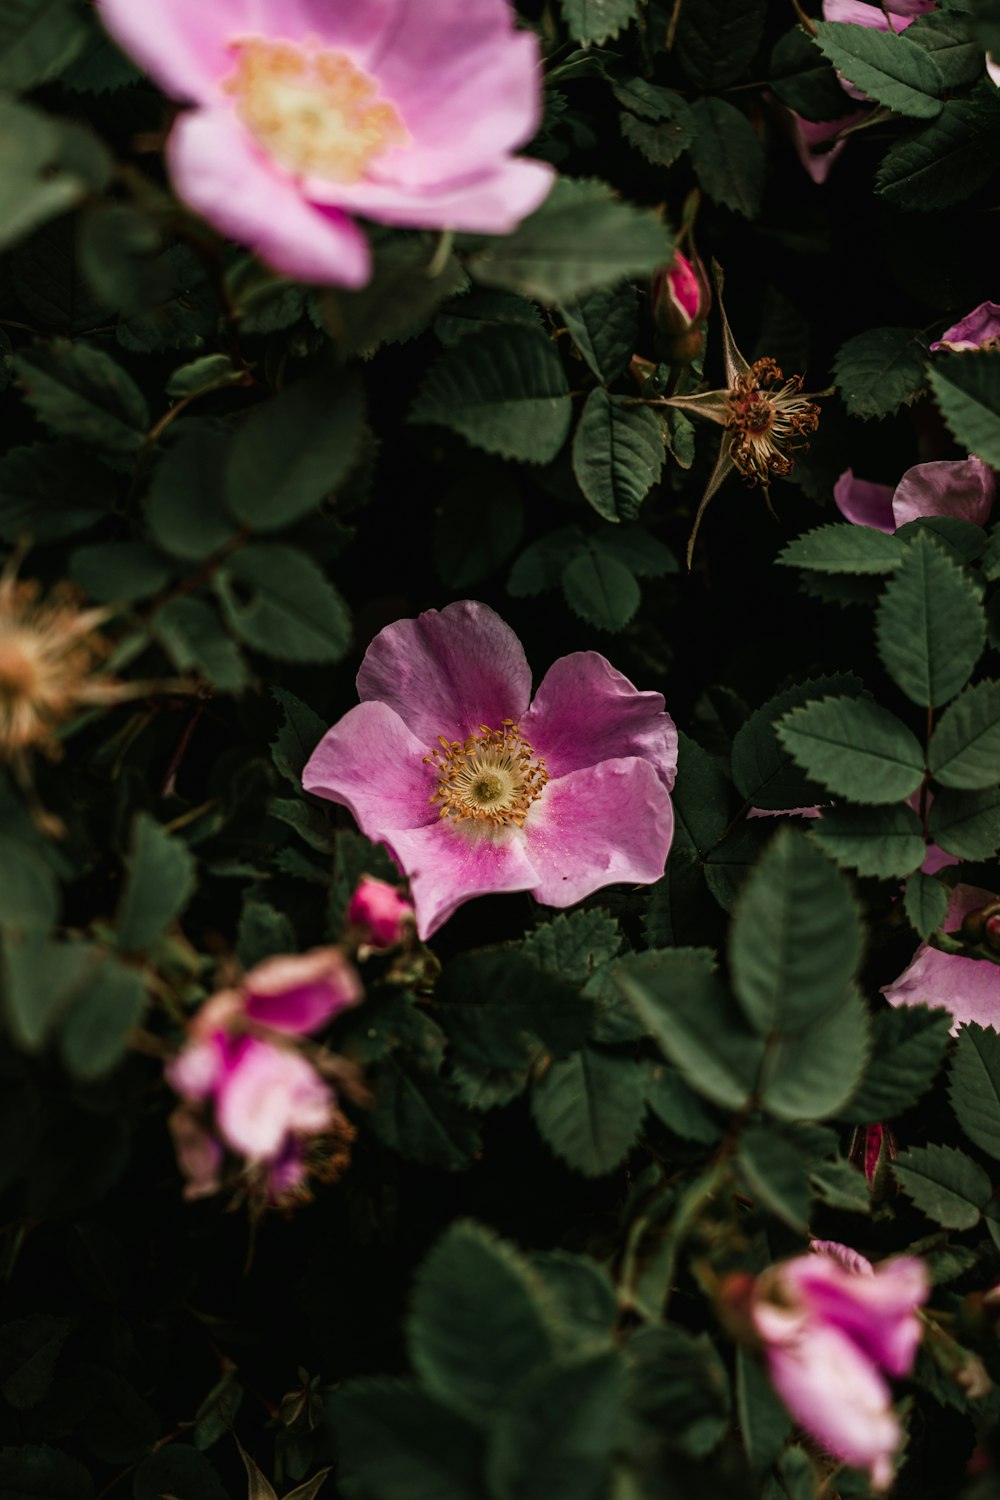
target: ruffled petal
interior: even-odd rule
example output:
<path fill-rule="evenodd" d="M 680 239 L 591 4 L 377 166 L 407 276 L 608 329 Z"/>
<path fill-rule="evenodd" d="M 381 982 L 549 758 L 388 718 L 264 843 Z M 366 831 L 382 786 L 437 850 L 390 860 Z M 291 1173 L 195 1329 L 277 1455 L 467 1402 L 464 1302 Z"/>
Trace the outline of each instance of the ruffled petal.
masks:
<path fill-rule="evenodd" d="M 867 526 L 891 534 L 895 529 L 896 524 L 893 514 L 893 490 L 891 486 L 858 479 L 854 475 L 851 468 L 841 474 L 834 486 L 834 500 L 842 515 L 850 522 Z"/>
<path fill-rule="evenodd" d="M 281 1049 L 249 1038 L 244 1041 L 215 1103 L 218 1128 L 229 1145 L 252 1161 L 271 1161 L 280 1155 L 290 1133 L 318 1133 L 329 1126 L 333 1097 L 330 1089 L 301 1054 Z"/>
<path fill-rule="evenodd" d="M 662 877 L 673 834 L 673 812 L 670 798 L 654 766 L 647 759 L 609 759 L 550 782 L 525 823 L 527 850 L 538 875 L 533 894 L 540 903 L 558 907 L 569 906 L 602 887 L 616 882 L 649 883 Z"/>
<path fill-rule="evenodd" d="M 436 748 L 439 735 L 453 741 L 478 733 L 481 724 L 498 729 L 504 719 L 520 722 L 530 700 L 531 674 L 520 640 L 511 628 L 487 605 L 466 600 L 388 625 L 371 641 L 356 680 L 361 700 L 378 700 L 392 708 L 421 744 L 423 753 Z M 418 826 L 407 819 L 392 826 L 403 828 Z"/>
<path fill-rule="evenodd" d="M 943 332 L 939 340 L 931 343 L 929 347 L 933 351 L 943 348 L 959 352 L 977 349 L 986 341 L 1000 338 L 1000 304 L 986 300 L 956 323 Z M 995 84 L 1000 84 L 1000 72 L 987 53 L 987 71 Z"/>
<path fill-rule="evenodd" d="M 224 234 L 248 246 L 282 274 L 301 281 L 355 287 L 363 286 L 370 275 L 370 252 L 363 233 L 340 210 L 307 202 L 296 182 L 268 159 L 230 111 L 223 108 L 188 112 L 179 117 L 168 140 L 167 156 L 174 184 L 183 200 Z"/>
<path fill-rule="evenodd" d="M 891 984 L 881 989 L 890 1004 L 943 1006 L 951 1012 L 954 1022 L 951 1034 L 957 1034 L 960 1024 L 969 1023 L 1000 1028 L 1000 967 L 988 960 L 946 953 L 922 943 L 907 969 Z M 953 891 L 944 925 L 946 931 L 957 931 L 968 912 L 996 900 L 994 892 L 959 884 Z"/>
<path fill-rule="evenodd" d="M 921 1324 L 915 1310 L 926 1300 L 930 1285 L 925 1267 L 917 1257 L 908 1256 L 887 1260 L 874 1268 L 867 1261 L 862 1275 L 827 1254 L 802 1256 L 786 1264 L 784 1276 L 811 1310 L 812 1316 L 841 1330 L 873 1361 L 893 1375 L 902 1376 L 910 1372 L 921 1336 Z"/>
<path fill-rule="evenodd" d="M 664 710 L 664 697 L 656 691 L 640 691 L 598 652 L 577 652 L 557 660 L 544 676 L 521 728 L 536 754 L 545 758 L 547 772 L 554 779 L 606 760 L 634 757 L 645 759 L 654 767 L 669 792 L 676 776 L 678 737 L 673 721 Z"/>
<path fill-rule="evenodd" d="M 409 875 L 419 937 L 426 941 L 463 903 L 478 896 L 534 889 L 539 876 L 526 851 L 522 834 L 510 832 L 505 839 L 495 841 L 485 834 L 476 837 L 442 820 L 430 828 L 393 830 L 386 836 L 405 871 Z"/>
<path fill-rule="evenodd" d="M 367 177 L 352 186 L 333 183 L 310 177 L 305 186 L 310 198 L 317 203 L 334 203 L 349 211 L 383 223 L 418 228 L 448 228 L 467 232 L 499 234 L 510 232 L 545 200 L 556 176 L 553 168 L 542 162 L 517 157 L 498 161 L 494 167 L 477 175 L 424 186 L 418 180 L 410 184 L 389 180 L 388 166 L 382 175 Z M 440 172 L 443 163 L 437 162 L 434 169 Z"/>
<path fill-rule="evenodd" d="M 344 715 L 324 736 L 303 769 L 304 790 L 348 807 L 365 836 L 376 841 L 385 838 L 388 829 L 415 828 L 435 822 L 440 811 L 429 802 L 437 783 L 432 769 L 424 761 L 428 746 L 416 738 L 397 713 L 383 701 L 363 702 Z"/>
<path fill-rule="evenodd" d="M 289 1035 L 305 1034 L 319 1029 L 342 1010 L 358 1003 L 364 994 L 358 973 L 340 948 L 331 946 L 296 955 L 278 955 L 265 959 L 249 972 L 244 980 L 246 1017 L 259 1024 Z"/>
<path fill-rule="evenodd" d="M 217 97 L 219 81 L 233 71 L 234 59 L 229 47 L 233 37 L 254 30 L 255 0 L 172 0 L 168 3 L 145 4 L 140 0 L 97 0 L 98 15 L 117 44 L 167 93 L 180 100 L 207 103 Z"/>
<path fill-rule="evenodd" d="M 978 458 L 971 456 L 965 460 L 929 462 L 913 466 L 903 474 L 892 498 L 892 510 L 896 527 L 918 518 L 929 516 L 948 516 L 969 521 L 980 526 L 985 525 L 991 512 L 995 495 L 995 478 L 992 470 Z"/>

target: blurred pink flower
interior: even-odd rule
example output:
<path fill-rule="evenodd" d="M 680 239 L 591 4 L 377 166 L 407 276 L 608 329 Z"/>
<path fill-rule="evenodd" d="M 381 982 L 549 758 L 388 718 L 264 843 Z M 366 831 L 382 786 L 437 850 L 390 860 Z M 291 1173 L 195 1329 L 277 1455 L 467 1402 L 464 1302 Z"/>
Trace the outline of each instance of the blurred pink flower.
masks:
<path fill-rule="evenodd" d="M 327 732 L 304 769 L 304 788 L 348 807 L 366 836 L 385 843 L 411 881 L 419 936 L 426 939 L 466 901 L 481 894 L 526 890 L 543 903 L 564 908 L 610 882 L 652 882 L 662 875 L 674 828 L 670 792 L 676 772 L 677 735 L 659 692 L 640 692 L 596 652 L 578 652 L 554 662 L 531 702 L 531 673 L 519 639 L 491 608 L 474 601 L 462 601 L 386 627 L 369 646 L 356 681 L 362 701 Z"/>
<path fill-rule="evenodd" d="M 506 234 L 545 199 L 554 174 L 548 165 L 510 155 L 533 136 L 541 119 L 538 46 L 534 35 L 515 31 L 509 0 L 355 0 L 98 0 L 98 11 L 112 36 L 170 96 L 195 107 L 182 111 L 166 145 L 170 172 L 180 197 L 228 236 L 250 246 L 281 273 L 305 281 L 358 287 L 371 275 L 367 240 L 349 214 L 395 225 Z"/>
<path fill-rule="evenodd" d="M 315 949 L 300 955 L 285 955 L 268 958 L 250 970 L 243 982 L 243 1012 L 250 1020 L 279 1032 L 295 1036 L 315 1031 L 343 1009 L 358 1003 L 363 993 L 359 976 L 341 949 L 332 946 Z"/>
<path fill-rule="evenodd" d="M 946 1007 L 953 1016 L 952 1034 L 957 1034 L 960 1024 L 973 1022 L 983 1026 L 1000 1027 L 1000 967 L 988 960 L 946 953 L 922 942 L 908 968 L 891 984 L 882 988 L 882 992 L 891 1005 L 923 1004 Z M 945 932 L 957 931 L 969 913 L 997 901 L 996 894 L 960 883 L 953 890 L 943 928 Z"/>
<path fill-rule="evenodd" d="M 402 896 L 394 886 L 369 876 L 363 876 L 351 899 L 348 909 L 348 922 L 362 930 L 366 944 L 377 949 L 393 947 L 401 942 L 412 923 L 414 912 L 412 904 Z"/>
<path fill-rule="evenodd" d="M 873 1488 L 886 1489 L 893 1479 L 893 1461 L 902 1437 L 885 1374 L 903 1376 L 911 1369 L 922 1330 L 916 1310 L 929 1293 L 925 1266 L 914 1257 L 902 1257 L 874 1266 L 857 1252 L 834 1242 L 817 1241 L 812 1253 L 775 1265 L 756 1279 L 751 1320 L 764 1345 L 771 1381 L 795 1420 L 824 1448 L 843 1462 L 868 1471 Z"/>
<path fill-rule="evenodd" d="M 904 524 L 920 517 L 950 516 L 983 526 L 987 522 L 994 502 L 996 485 L 993 471 L 978 458 L 971 456 L 964 460 L 953 461 L 941 460 L 916 465 L 907 470 L 895 488 L 856 478 L 851 468 L 841 474 L 834 487 L 834 502 L 848 521 L 891 533 Z"/>
<path fill-rule="evenodd" d="M 931 351 L 942 349 L 960 352 L 973 350 L 986 346 L 995 346 L 1000 340 L 1000 304 L 985 300 L 958 322 L 947 329 L 940 338 L 929 345 Z"/>

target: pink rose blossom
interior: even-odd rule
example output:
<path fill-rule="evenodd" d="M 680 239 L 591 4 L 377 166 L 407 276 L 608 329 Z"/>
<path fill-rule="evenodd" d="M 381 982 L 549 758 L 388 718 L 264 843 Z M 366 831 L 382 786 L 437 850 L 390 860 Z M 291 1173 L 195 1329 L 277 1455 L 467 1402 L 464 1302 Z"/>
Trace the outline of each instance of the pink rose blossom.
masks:
<path fill-rule="evenodd" d="M 363 992 L 359 976 L 340 948 L 327 946 L 300 955 L 271 957 L 254 967 L 244 979 L 244 1013 L 250 1020 L 276 1031 L 291 1035 L 305 1034 L 317 1030 L 342 1010 L 359 1002 Z"/>
<path fill-rule="evenodd" d="M 931 351 L 945 349 L 958 352 L 971 351 L 987 345 L 993 345 L 1000 341 L 1000 304 L 985 300 L 958 322 L 947 329 L 940 338 L 929 345 Z"/>
<path fill-rule="evenodd" d="M 168 94 L 186 104 L 167 141 L 167 161 L 179 195 L 225 234 L 253 248 L 282 274 L 305 281 L 360 287 L 370 276 L 370 249 L 350 214 L 402 226 L 506 234 L 545 199 L 554 174 L 546 164 L 511 156 L 536 132 L 540 117 L 538 46 L 534 35 L 515 31 L 509 0 L 355 0 L 98 0 L 99 13 L 112 36 Z"/>
<path fill-rule="evenodd" d="M 330 1126 L 333 1097 L 329 1087 L 300 1053 L 246 1036 L 224 1048 L 224 1061 L 215 1092 L 215 1117 L 219 1133 L 228 1146 L 251 1161 L 273 1162 L 286 1153 L 291 1137 L 320 1133 Z"/>
<path fill-rule="evenodd" d="M 920 1260 L 904 1256 L 875 1267 L 856 1252 L 834 1242 L 817 1241 L 812 1253 L 778 1264 L 757 1279 L 752 1304 L 752 1323 L 764 1343 L 770 1379 L 793 1417 L 815 1440 L 842 1462 L 867 1470 L 873 1487 L 885 1490 L 893 1478 L 893 1460 L 903 1436 L 885 1375 L 902 1376 L 910 1372 L 922 1330 L 916 1310 L 928 1294 L 928 1277 Z"/>
<path fill-rule="evenodd" d="M 983 526 L 989 518 L 995 496 L 995 477 L 992 470 L 977 457 L 956 461 L 941 460 L 915 465 L 905 472 L 896 488 L 856 478 L 851 468 L 841 474 L 834 487 L 834 502 L 847 520 L 889 533 L 908 522 L 921 517 L 950 516 Z"/>
<path fill-rule="evenodd" d="M 924 1004 L 948 1008 L 953 1018 L 952 1034 L 956 1034 L 962 1023 L 976 1023 L 983 1026 L 1000 1027 L 1000 967 L 988 960 L 945 953 L 922 942 L 908 968 L 890 985 L 883 987 L 882 992 L 891 1005 Z M 958 931 L 968 913 L 997 901 L 996 894 L 959 883 L 952 893 L 943 927 L 946 932 Z"/>
<path fill-rule="evenodd" d="M 357 678 L 361 702 L 327 732 L 304 769 L 304 788 L 348 807 L 366 836 L 385 843 L 411 881 L 419 936 L 427 939 L 463 902 L 482 894 L 527 890 L 543 903 L 564 908 L 610 882 L 652 882 L 661 876 L 674 831 L 670 792 L 676 772 L 677 735 L 659 692 L 640 692 L 596 652 L 578 652 L 554 662 L 531 701 L 531 673 L 519 639 L 491 608 L 473 601 L 464 601 L 387 626 L 369 646 Z"/>
<path fill-rule="evenodd" d="M 352 897 L 348 909 L 348 921 L 362 930 L 368 945 L 377 949 L 393 947 L 402 941 L 412 921 L 414 913 L 412 904 L 399 894 L 394 886 L 369 876 L 363 876 Z"/>

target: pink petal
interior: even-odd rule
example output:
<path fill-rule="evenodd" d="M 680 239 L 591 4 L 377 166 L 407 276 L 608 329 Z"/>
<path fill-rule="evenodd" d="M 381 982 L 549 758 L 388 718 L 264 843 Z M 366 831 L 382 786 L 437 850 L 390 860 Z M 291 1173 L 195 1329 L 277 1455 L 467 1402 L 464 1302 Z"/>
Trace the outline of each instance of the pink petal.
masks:
<path fill-rule="evenodd" d="M 557 660 L 545 674 L 527 714 L 521 721 L 522 731 L 537 755 L 544 757 L 547 770 L 553 779 L 606 760 L 637 756 L 650 762 L 669 792 L 676 776 L 678 737 L 673 721 L 664 711 L 664 697 L 656 691 L 639 691 L 598 652 L 576 652 Z"/>
<path fill-rule="evenodd" d="M 294 179 L 272 163 L 228 109 L 186 111 L 176 122 L 167 144 L 167 157 L 174 185 L 185 202 L 226 235 L 250 247 L 281 274 L 301 281 L 356 287 L 363 285 L 370 275 L 370 253 L 364 235 L 340 210 L 308 203 Z"/>
<path fill-rule="evenodd" d="M 874 1266 L 867 1258 L 851 1248 L 839 1242 L 812 1239 L 809 1248 L 812 1253 L 827 1256 L 843 1269 L 856 1275 L 874 1276 Z"/>
<path fill-rule="evenodd" d="M 383 838 L 388 829 L 414 828 L 435 822 L 440 812 L 430 801 L 438 781 L 432 769 L 423 761 L 431 742 L 418 740 L 396 712 L 384 702 L 364 702 L 349 711 L 322 738 L 303 770 L 303 787 L 310 792 L 348 807 L 362 831 L 375 842 Z"/>
<path fill-rule="evenodd" d="M 300 955 L 270 957 L 250 970 L 244 982 L 246 1016 L 259 1024 L 289 1035 L 305 1034 L 317 1030 L 342 1010 L 358 1003 L 364 993 L 356 970 L 339 947 L 326 947 Z"/>
<path fill-rule="evenodd" d="M 866 525 L 891 534 L 895 529 L 892 507 L 893 491 L 891 486 L 858 479 L 854 476 L 852 468 L 841 474 L 834 486 L 834 501 L 846 519 L 856 524 Z"/>
<path fill-rule="evenodd" d="M 772 1384 L 797 1423 L 833 1456 L 853 1466 L 867 1470 L 876 1489 L 886 1488 L 893 1478 L 892 1460 L 902 1438 L 899 1423 L 892 1409 L 890 1389 L 880 1372 L 840 1330 L 820 1324 L 808 1327 L 796 1342 L 767 1349 L 767 1361 Z"/>
<path fill-rule="evenodd" d="M 412 924 L 413 905 L 401 896 L 396 888 L 384 881 L 364 875 L 353 893 L 348 909 L 348 922 L 362 931 L 366 944 L 378 948 L 388 948 L 401 943 Z"/>
<path fill-rule="evenodd" d="M 442 819 L 429 828 L 394 830 L 386 835 L 411 883 L 419 938 L 426 940 L 466 901 L 482 895 L 534 889 L 539 878 L 525 850 L 525 839 L 519 832 L 511 831 L 496 840 L 477 830 L 471 834 Z"/>
<path fill-rule="evenodd" d="M 221 1186 L 219 1175 L 223 1154 L 221 1146 L 182 1104 L 172 1112 L 167 1122 L 173 1141 L 179 1168 L 185 1179 L 184 1199 L 191 1200 L 214 1194 Z"/>
<path fill-rule="evenodd" d="M 854 121 L 858 117 L 855 113 L 837 121 L 809 122 L 792 110 L 787 112 L 790 116 L 789 129 L 793 145 L 800 162 L 814 183 L 821 185 L 825 182 L 835 162 L 846 146 L 846 139 L 837 139 L 844 126 Z"/>
<path fill-rule="evenodd" d="M 237 1052 L 230 1073 L 215 1103 L 218 1128 L 231 1147 L 253 1161 L 274 1160 L 283 1150 L 289 1133 L 317 1133 L 328 1128 L 332 1103 L 331 1091 L 303 1056 L 248 1037 Z"/>
<path fill-rule="evenodd" d="M 1000 304 L 990 301 L 984 301 L 963 318 L 942 333 L 941 338 L 928 346 L 933 351 L 943 348 L 955 351 L 968 351 L 981 347 L 986 341 L 1000 338 Z M 988 59 L 987 70 L 993 82 L 1000 85 L 1000 69 Z"/>
<path fill-rule="evenodd" d="M 117 44 L 168 94 L 182 100 L 207 103 L 217 97 L 219 81 L 233 71 L 233 55 L 229 48 L 232 37 L 255 31 L 253 0 L 171 0 L 167 3 L 144 3 L 140 0 L 97 0 L 98 15 Z"/>
<path fill-rule="evenodd" d="M 384 628 L 370 644 L 358 673 L 357 686 L 361 700 L 378 700 L 390 706 L 418 739 L 424 755 L 437 746 L 438 737 L 462 739 L 479 732 L 481 724 L 498 729 L 504 719 L 520 722 L 530 700 L 531 676 L 522 645 L 513 630 L 487 605 L 467 600 L 422 613 L 418 618 L 398 621 Z M 417 826 L 417 819 L 391 825 L 404 828 Z"/>
<path fill-rule="evenodd" d="M 930 1283 L 922 1261 L 911 1256 L 889 1260 L 874 1268 L 865 1260 L 862 1274 L 845 1266 L 840 1258 L 822 1254 L 799 1257 L 784 1266 L 784 1280 L 809 1307 L 810 1318 L 841 1330 L 875 1363 L 897 1377 L 910 1372 L 922 1332 L 916 1310 L 927 1298 Z"/>
<path fill-rule="evenodd" d="M 514 12 L 507 0 L 433 0 L 433 4 L 414 0 L 398 0 L 393 24 L 386 29 L 379 46 L 364 64 L 377 77 L 387 95 L 400 106 L 409 126 L 409 114 L 427 106 L 435 82 L 442 92 L 461 87 L 469 77 L 482 76 L 488 90 L 491 66 L 504 73 L 506 53 L 517 57 L 519 68 L 537 78 L 538 47 L 534 37 L 528 37 L 526 45 L 514 32 Z M 486 93 L 487 108 L 493 96 Z"/>
<path fill-rule="evenodd" d="M 915 465 L 904 473 L 892 497 L 892 509 L 896 527 L 923 516 L 951 516 L 983 526 L 989 518 L 995 495 L 995 478 L 992 470 L 977 458 L 971 457 L 960 461 L 937 461 Z"/>
<path fill-rule="evenodd" d="M 905 29 L 915 17 L 914 13 L 905 16 L 898 14 L 887 16 L 880 5 L 865 3 L 865 0 L 823 0 L 822 10 L 824 21 L 850 23 L 881 31 L 888 31 L 890 27 L 897 33 Z M 899 9 L 893 5 L 892 10 Z"/>
<path fill-rule="evenodd" d="M 650 883 L 662 877 L 673 834 L 673 812 L 670 798 L 653 764 L 641 758 L 603 760 L 550 782 L 529 815 L 525 828 L 528 853 L 538 873 L 532 893 L 540 903 L 558 907 L 569 906 L 601 887 L 617 882 Z"/>
<path fill-rule="evenodd" d="M 945 953 L 922 943 L 910 964 L 894 983 L 883 987 L 881 991 L 891 1005 L 923 1003 L 947 1008 L 953 1016 L 952 1034 L 957 1034 L 960 1024 L 971 1023 L 1000 1028 L 1000 966 L 986 960 Z M 967 913 L 997 899 L 993 893 L 966 885 L 957 885 L 953 891 L 944 926 L 948 932 L 957 931 Z"/>
<path fill-rule="evenodd" d="M 383 223 L 422 228 L 448 228 L 467 232 L 500 234 L 510 232 L 545 200 L 554 180 L 554 169 L 544 163 L 520 158 L 499 159 L 490 169 L 468 178 L 423 184 L 418 180 L 411 185 L 372 175 L 353 185 L 341 185 L 310 177 L 306 185 L 310 198 L 317 202 L 335 203 L 350 211 Z"/>
<path fill-rule="evenodd" d="M 204 1040 L 191 1041 L 173 1058 L 165 1065 L 165 1075 L 172 1088 L 186 1099 L 199 1100 L 206 1098 L 214 1092 L 224 1075 L 225 1063 L 225 1047 L 223 1037 L 211 1037 Z"/>

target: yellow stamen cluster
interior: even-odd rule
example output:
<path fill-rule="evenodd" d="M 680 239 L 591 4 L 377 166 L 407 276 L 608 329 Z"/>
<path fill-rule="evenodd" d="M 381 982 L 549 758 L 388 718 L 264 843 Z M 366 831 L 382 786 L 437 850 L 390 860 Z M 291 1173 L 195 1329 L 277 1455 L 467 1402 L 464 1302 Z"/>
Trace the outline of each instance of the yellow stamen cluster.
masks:
<path fill-rule="evenodd" d="M 239 117 L 276 162 L 298 175 L 319 177 L 338 184 L 354 184 L 362 178 L 370 162 L 393 146 L 407 142 L 409 135 L 393 102 L 378 97 L 378 83 L 341 52 L 252 37 L 234 44 L 239 57 L 235 73 L 222 86 L 234 97 Z"/>
<path fill-rule="evenodd" d="M 817 430 L 820 415 L 819 406 L 800 395 L 803 377 L 797 375 L 783 381 L 782 371 L 772 358 L 764 358 L 755 362 L 745 373 L 738 376 L 729 394 L 730 415 L 726 425 L 733 434 L 730 445 L 730 457 L 750 485 L 768 485 L 772 478 L 788 475 L 794 466 L 788 452 L 809 446 L 803 439 Z"/>
<path fill-rule="evenodd" d="M 511 825 L 522 827 L 532 805 L 540 796 L 549 778 L 543 758 L 535 757 L 531 746 L 513 721 L 504 719 L 499 730 L 480 724 L 480 733 L 461 741 L 451 741 L 439 736 L 439 747 L 424 759 L 439 770 L 438 786 L 429 801 L 440 804 L 440 817 L 498 829 Z"/>

